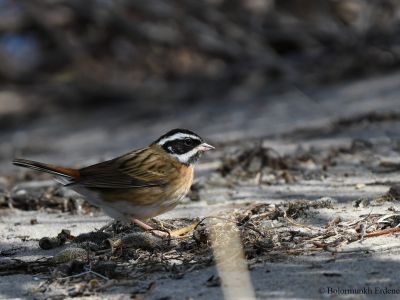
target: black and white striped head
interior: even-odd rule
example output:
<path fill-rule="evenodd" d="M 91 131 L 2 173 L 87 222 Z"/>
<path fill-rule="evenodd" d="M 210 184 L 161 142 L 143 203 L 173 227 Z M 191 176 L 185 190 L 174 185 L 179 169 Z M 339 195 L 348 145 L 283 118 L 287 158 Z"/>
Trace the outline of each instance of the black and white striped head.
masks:
<path fill-rule="evenodd" d="M 153 143 L 158 145 L 162 147 L 167 153 L 174 157 L 182 163 L 188 165 L 195 163 L 200 157 L 202 153 L 209 150 L 214 149 L 214 147 L 204 142 L 202 138 L 193 132 L 185 129 L 175 129 L 166 133 Z"/>

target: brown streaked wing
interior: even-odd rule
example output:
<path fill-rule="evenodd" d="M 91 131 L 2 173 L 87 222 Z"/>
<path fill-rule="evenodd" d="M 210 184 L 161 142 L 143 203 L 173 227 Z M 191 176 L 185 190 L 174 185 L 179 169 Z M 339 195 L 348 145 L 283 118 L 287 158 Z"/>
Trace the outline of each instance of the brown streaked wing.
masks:
<path fill-rule="evenodd" d="M 161 186 L 167 183 L 166 173 L 162 171 L 162 165 L 160 170 L 153 170 L 154 164 L 157 160 L 159 154 L 155 153 L 148 148 L 143 148 L 121 156 L 115 159 L 96 164 L 79 170 L 80 174 L 80 178 L 74 183 L 93 188 L 136 188 L 157 186 Z"/>

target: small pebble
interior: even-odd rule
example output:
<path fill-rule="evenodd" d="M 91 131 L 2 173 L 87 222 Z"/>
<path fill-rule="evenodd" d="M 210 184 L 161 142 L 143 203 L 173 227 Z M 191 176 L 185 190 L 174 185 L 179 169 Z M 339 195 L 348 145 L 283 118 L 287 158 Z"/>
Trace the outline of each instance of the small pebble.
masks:
<path fill-rule="evenodd" d="M 394 200 L 400 200 L 400 184 L 395 184 L 397 185 L 392 185 L 389 190 L 388 193 L 391 197 L 393 197 Z"/>
<path fill-rule="evenodd" d="M 359 204 L 359 207 L 364 208 L 369 206 L 370 204 L 370 200 L 368 198 L 364 198 L 364 200 L 363 198 Z"/>
<path fill-rule="evenodd" d="M 357 199 L 353 201 L 352 202 L 352 206 L 357 208 L 357 206 L 358 208 L 360 204 L 362 199 Z"/>

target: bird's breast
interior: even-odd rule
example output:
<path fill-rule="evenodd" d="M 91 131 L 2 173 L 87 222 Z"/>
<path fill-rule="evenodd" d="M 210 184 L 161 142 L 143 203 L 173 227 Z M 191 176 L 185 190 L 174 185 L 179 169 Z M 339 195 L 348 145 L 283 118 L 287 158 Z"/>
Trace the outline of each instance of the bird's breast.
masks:
<path fill-rule="evenodd" d="M 178 171 L 179 175 L 168 185 L 167 190 L 167 194 L 171 194 L 171 196 L 175 195 L 182 198 L 188 193 L 192 184 L 193 180 L 193 168 L 192 166 L 188 166 L 182 165 Z"/>

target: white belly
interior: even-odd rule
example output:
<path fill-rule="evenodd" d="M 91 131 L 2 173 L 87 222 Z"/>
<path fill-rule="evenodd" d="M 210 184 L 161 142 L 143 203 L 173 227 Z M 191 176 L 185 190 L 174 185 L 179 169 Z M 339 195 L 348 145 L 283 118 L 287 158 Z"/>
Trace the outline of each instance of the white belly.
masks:
<path fill-rule="evenodd" d="M 132 218 L 136 218 L 142 220 L 149 219 L 173 209 L 184 198 L 184 194 L 177 197 L 173 199 L 168 199 L 164 201 L 160 204 L 144 205 L 134 205 L 131 201 L 123 200 L 123 199 L 110 202 L 103 201 L 98 193 L 81 186 L 71 186 L 72 189 L 85 197 L 86 200 L 91 204 L 100 208 L 102 208 L 105 214 L 116 220 L 127 222 Z"/>

